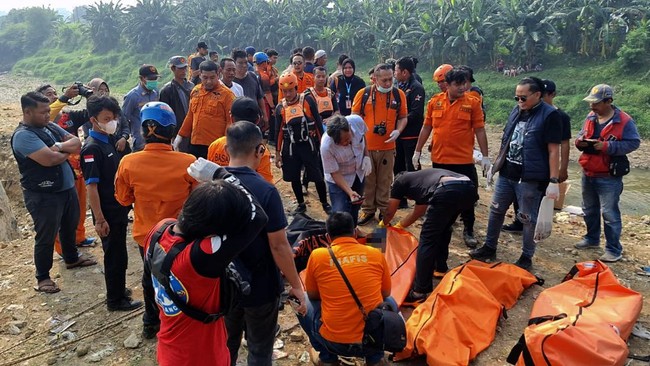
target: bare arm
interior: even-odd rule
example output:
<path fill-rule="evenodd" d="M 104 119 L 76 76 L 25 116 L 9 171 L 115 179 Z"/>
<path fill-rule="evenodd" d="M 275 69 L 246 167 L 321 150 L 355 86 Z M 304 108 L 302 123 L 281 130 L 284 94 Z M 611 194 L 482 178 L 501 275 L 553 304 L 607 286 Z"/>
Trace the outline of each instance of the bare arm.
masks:
<path fill-rule="evenodd" d="M 390 198 L 388 204 L 388 205 L 383 217 L 383 221 L 385 225 L 389 225 L 394 217 L 395 214 L 399 206 L 400 200 L 394 198 Z"/>
<path fill-rule="evenodd" d="M 100 237 L 105 237 L 109 235 L 110 229 L 108 224 L 106 221 L 102 211 L 100 201 L 97 184 L 93 183 L 87 185 L 88 199 L 94 217 L 95 223 L 95 229 L 97 233 Z"/>
<path fill-rule="evenodd" d="M 550 177 L 559 177 L 559 154 L 560 144 L 549 143 L 548 146 L 549 159 Z"/>
<path fill-rule="evenodd" d="M 565 140 L 561 142 L 560 161 L 559 181 L 562 182 L 566 181 L 568 178 L 568 169 L 570 149 L 570 144 L 569 140 Z"/>
<path fill-rule="evenodd" d="M 64 141 L 61 145 L 61 152 L 68 153 L 79 153 L 81 148 L 81 143 L 79 138 L 70 134 L 71 135 L 66 135 L 63 137 Z"/>
<path fill-rule="evenodd" d="M 267 234 L 271 251 L 275 262 L 278 267 L 287 279 L 292 288 L 290 291 L 293 295 L 299 299 L 304 299 L 304 293 L 301 281 L 295 266 L 293 258 L 293 253 L 290 245 L 287 239 L 285 229 L 281 229 Z M 306 305 L 301 303 L 301 308 L 299 308 L 299 312 L 304 313 L 306 310 Z"/>
<path fill-rule="evenodd" d="M 413 224 L 414 222 L 425 214 L 428 207 L 428 205 L 418 205 L 416 204 L 414 208 L 408 216 L 401 220 L 400 221 L 400 225 L 405 228 Z"/>
<path fill-rule="evenodd" d="M 473 130 L 475 131 L 475 135 L 482 154 L 484 157 L 488 157 L 488 141 L 486 132 L 484 127 L 483 127 Z"/>
<path fill-rule="evenodd" d="M 401 134 L 406 127 L 407 123 L 408 120 L 406 115 L 405 117 L 398 119 L 396 127 L 399 131 Z"/>
<path fill-rule="evenodd" d="M 46 167 L 51 167 L 59 165 L 66 161 L 70 154 L 62 151 L 60 153 L 57 148 L 53 145 L 52 147 L 44 147 L 28 155 L 27 157 L 33 160 L 40 165 Z"/>

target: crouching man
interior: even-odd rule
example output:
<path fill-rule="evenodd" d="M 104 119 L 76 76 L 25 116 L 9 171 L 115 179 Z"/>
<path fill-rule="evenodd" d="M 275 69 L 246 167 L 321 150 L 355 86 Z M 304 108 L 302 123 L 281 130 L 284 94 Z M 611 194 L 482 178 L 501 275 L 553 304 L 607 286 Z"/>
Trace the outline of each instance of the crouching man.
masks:
<path fill-rule="evenodd" d="M 367 365 L 384 365 L 384 351 L 371 350 L 363 347 L 362 342 L 364 326 L 364 319 L 337 268 L 334 264 L 327 248 L 319 248 L 313 251 L 307 264 L 305 285 L 309 301 L 306 316 L 298 315 L 299 322 L 309 337 L 311 345 L 319 354 L 319 366 L 338 365 L 338 356 L 364 357 Z M 386 299 L 397 309 L 397 304 L 389 297 L 391 290 L 390 272 L 382 254 L 378 249 L 359 244 L 354 236 L 355 228 L 352 216 L 346 212 L 336 212 L 329 217 L 326 223 L 327 232 L 332 240 L 331 247 L 346 276 L 365 309 L 373 309 Z"/>

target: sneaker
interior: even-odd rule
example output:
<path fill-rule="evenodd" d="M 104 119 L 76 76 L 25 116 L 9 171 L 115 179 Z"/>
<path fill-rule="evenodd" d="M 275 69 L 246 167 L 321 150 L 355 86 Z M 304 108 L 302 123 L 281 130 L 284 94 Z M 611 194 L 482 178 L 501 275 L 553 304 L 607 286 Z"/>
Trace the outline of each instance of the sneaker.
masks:
<path fill-rule="evenodd" d="M 76 245 L 79 247 L 87 247 L 94 246 L 96 239 L 95 237 L 87 237 L 89 238 L 85 238 L 85 239 Z"/>
<path fill-rule="evenodd" d="M 605 253 L 599 258 L 601 261 L 610 263 L 620 261 L 618 260 L 622 259 L 622 254 L 616 255 L 615 255 L 609 251 L 605 251 Z"/>
<path fill-rule="evenodd" d="M 532 266 L 532 259 L 522 254 L 519 258 L 514 264 L 519 267 L 525 270 L 529 271 Z"/>
<path fill-rule="evenodd" d="M 329 203 L 325 202 L 326 203 L 322 203 L 322 207 L 324 211 L 327 215 L 331 215 L 332 213 L 332 207 Z"/>
<path fill-rule="evenodd" d="M 516 220 L 514 220 L 511 224 L 503 225 L 501 229 L 502 231 L 507 232 L 512 232 L 521 233 L 523 230 L 523 225 L 520 221 Z"/>
<path fill-rule="evenodd" d="M 584 239 L 582 239 L 582 240 L 574 245 L 575 248 L 578 249 L 590 249 L 599 248 L 599 244 L 594 244 L 590 243 Z"/>
<path fill-rule="evenodd" d="M 469 252 L 469 256 L 474 259 L 476 259 L 482 261 L 494 261 L 496 258 L 496 249 L 491 248 L 486 246 L 487 245 L 483 245 L 482 247 L 475 249 L 474 249 Z"/>
<path fill-rule="evenodd" d="M 143 327 L 142 333 L 142 337 L 145 339 L 151 339 L 155 338 L 160 329 L 160 324 L 144 324 Z"/>
<path fill-rule="evenodd" d="M 368 223 L 374 218 L 375 214 L 373 213 L 367 213 L 363 212 L 360 216 L 358 220 L 358 225 L 364 225 Z"/>
<path fill-rule="evenodd" d="M 427 299 L 429 294 L 427 293 L 417 293 L 412 290 L 411 289 L 403 302 L 403 305 L 413 305 L 418 304 L 423 302 Z"/>
<path fill-rule="evenodd" d="M 476 248 L 478 244 L 478 240 L 474 238 L 474 236 L 472 232 L 468 231 L 464 231 L 463 236 L 464 241 L 467 247 L 472 248 Z"/>
<path fill-rule="evenodd" d="M 304 203 L 299 203 L 296 208 L 293 212 L 294 216 L 296 214 L 305 213 L 306 211 L 306 204 Z"/>

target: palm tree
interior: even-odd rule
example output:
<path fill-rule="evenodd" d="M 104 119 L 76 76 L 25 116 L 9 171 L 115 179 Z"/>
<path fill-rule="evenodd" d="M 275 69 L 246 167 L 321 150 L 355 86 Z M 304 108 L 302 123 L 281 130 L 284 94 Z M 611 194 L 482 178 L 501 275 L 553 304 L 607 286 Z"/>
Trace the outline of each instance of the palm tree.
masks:
<path fill-rule="evenodd" d="M 114 2 L 113 1 L 106 3 L 101 0 L 99 2 L 86 8 L 85 20 L 89 23 L 85 31 L 90 37 L 94 46 L 94 51 L 99 52 L 104 52 L 115 49 L 119 43 L 124 15 L 124 10 L 120 1 Z"/>
<path fill-rule="evenodd" d="M 170 0 L 138 0 L 136 5 L 126 9 L 126 23 L 123 30 L 123 34 L 133 47 L 142 52 L 149 52 L 156 46 L 167 46 L 167 40 L 162 30 L 168 28 L 173 24 L 172 20 L 173 8 Z"/>

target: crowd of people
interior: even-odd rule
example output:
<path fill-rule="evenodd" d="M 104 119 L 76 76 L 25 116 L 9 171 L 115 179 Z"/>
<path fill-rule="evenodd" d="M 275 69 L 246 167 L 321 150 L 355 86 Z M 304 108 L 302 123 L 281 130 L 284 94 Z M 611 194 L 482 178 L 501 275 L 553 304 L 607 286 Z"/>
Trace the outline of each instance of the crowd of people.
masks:
<path fill-rule="evenodd" d="M 392 305 L 390 274 L 381 252 L 358 242 L 368 224 L 407 228 L 424 215 L 417 254 L 415 281 L 405 303 L 418 304 L 433 291 L 433 278 L 442 278 L 449 269 L 448 256 L 454 221 L 463 220 L 463 239 L 472 258 L 487 261 L 495 260 L 500 231 L 522 231 L 522 254 L 515 264 L 530 271 L 536 246 L 533 235 L 541 198 L 558 199 L 560 182 L 566 181 L 571 134 L 569 116 L 552 103 L 557 92 L 555 82 L 526 76 L 515 87 L 515 105 L 509 117 L 498 150 L 488 148 L 483 90 L 477 87 L 471 67 L 442 64 L 432 74 L 437 87 L 428 102 L 412 56 L 377 64 L 371 71 L 369 85 L 357 75 L 354 59 L 340 54 L 335 70 L 328 70 L 327 52 L 308 47 L 292 50 L 287 67 L 279 72 L 279 53 L 271 48 L 259 53 L 251 46 L 222 58 L 200 41 L 194 55 L 170 57 L 168 64 L 174 78 L 159 89 L 159 71 L 153 64 L 140 66 L 138 85 L 125 95 L 121 108 L 103 79 L 93 79 L 86 85 L 92 92 L 83 111 L 64 108 L 80 93 L 79 85 L 71 85 L 60 97 L 50 84 L 21 96 L 23 117 L 10 141 L 20 172 L 26 207 L 34 221 L 37 292 L 56 293 L 61 289 L 49 276 L 55 247 L 68 269 L 97 265 L 97 261 L 76 249 L 93 243 L 84 230 L 86 204 L 91 208 L 94 229 L 102 244 L 107 310 L 130 311 L 144 306 L 142 337 L 158 339 L 158 362 L 162 365 L 235 365 L 244 333 L 248 347 L 248 365 L 270 365 L 283 291 L 294 301 L 296 314 L 317 354 L 313 358 L 321 365 L 337 365 L 339 356 L 365 357 L 367 365 L 384 365 L 383 352 L 362 347 L 363 318 L 332 261 L 338 261 L 366 310 L 386 301 Z M 601 260 L 611 262 L 622 259 L 620 199 L 623 175 L 630 171 L 626 156 L 639 147 L 640 139 L 633 119 L 614 105 L 614 91 L 609 85 L 596 85 L 585 99 L 591 109 L 575 142 L 583 169 L 582 188 L 587 232 L 577 249 L 599 248 L 602 214 L 606 245 Z M 305 191 L 313 183 L 326 219 L 332 249 L 315 249 L 307 264 L 304 287 L 297 271 L 286 232 L 285 206 L 275 185 L 272 161 L 292 188 L 295 200 L 294 214 L 306 213 Z M 143 301 L 135 300 L 126 282 L 129 211 L 133 210 L 132 235 L 142 259 Z M 484 244 L 480 247 L 474 231 L 479 182 L 478 167 L 489 185 L 496 178 Z M 221 285 L 234 268 L 251 285 L 240 301 L 224 315 Z M 504 216 L 512 203 L 517 216 L 514 223 L 504 225 Z M 431 166 L 426 166 L 421 153 L 430 140 Z M 394 220 L 399 209 L 411 210 L 400 221 Z"/>

